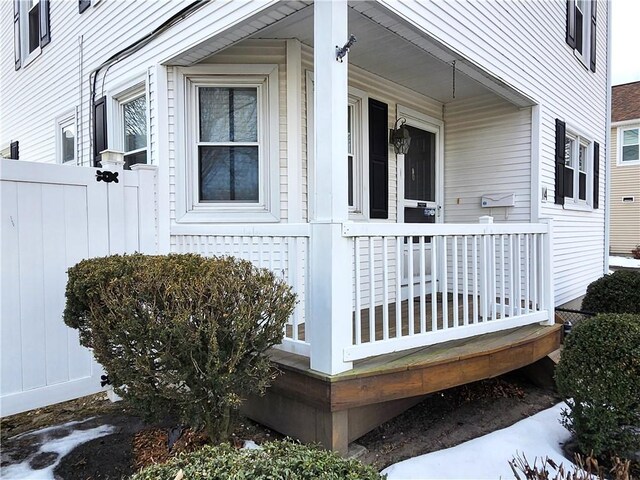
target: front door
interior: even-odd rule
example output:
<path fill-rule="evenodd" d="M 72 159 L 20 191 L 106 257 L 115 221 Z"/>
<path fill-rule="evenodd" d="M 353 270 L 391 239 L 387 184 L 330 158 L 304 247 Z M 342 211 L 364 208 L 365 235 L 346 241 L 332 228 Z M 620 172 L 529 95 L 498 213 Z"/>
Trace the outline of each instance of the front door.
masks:
<path fill-rule="evenodd" d="M 398 156 L 399 193 L 398 200 L 398 223 L 436 223 L 442 221 L 440 178 L 441 167 L 439 161 L 441 153 L 440 137 L 442 125 L 439 121 L 406 109 L 399 108 L 398 113 L 401 117 L 406 119 L 406 124 L 411 140 L 407 154 Z M 426 249 L 425 254 L 421 256 L 419 250 L 420 237 L 407 237 L 404 242 L 405 246 L 402 273 L 403 285 L 408 286 L 410 275 L 415 286 L 420 282 L 422 257 L 424 264 L 425 280 L 430 283 L 432 279 L 432 274 L 430 248 L 431 238 L 425 238 Z M 408 251 L 411 247 L 413 255 Z M 412 257 L 411 267 L 408 265 Z"/>

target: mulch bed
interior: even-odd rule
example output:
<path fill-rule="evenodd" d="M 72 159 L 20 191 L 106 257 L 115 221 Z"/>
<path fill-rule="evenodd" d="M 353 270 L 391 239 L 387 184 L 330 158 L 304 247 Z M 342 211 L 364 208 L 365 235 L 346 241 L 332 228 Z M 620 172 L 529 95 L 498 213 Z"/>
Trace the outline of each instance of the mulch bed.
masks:
<path fill-rule="evenodd" d="M 419 404 L 401 415 L 373 430 L 357 441 L 367 449 L 361 460 L 380 469 L 410 457 L 452 446 L 507 426 L 551 406 L 560 401 L 554 392 L 533 386 L 517 375 L 511 375 L 467 385 L 431 395 Z M 105 400 L 102 394 L 2 419 L 2 446 L 12 444 L 12 437 L 20 433 L 87 417 L 98 417 L 94 420 L 115 426 L 113 434 L 82 444 L 64 457 L 55 471 L 57 478 L 107 480 L 125 478 L 144 466 L 161 462 L 181 452 L 193 451 L 207 442 L 203 433 L 187 429 L 176 435 L 177 422 L 167 421 L 156 424 L 145 424 L 123 401 L 113 404 Z M 239 448 L 245 440 L 252 440 L 258 444 L 283 437 L 278 434 L 245 418 L 239 418 L 231 442 Z M 169 436 L 175 441 L 169 449 Z"/>

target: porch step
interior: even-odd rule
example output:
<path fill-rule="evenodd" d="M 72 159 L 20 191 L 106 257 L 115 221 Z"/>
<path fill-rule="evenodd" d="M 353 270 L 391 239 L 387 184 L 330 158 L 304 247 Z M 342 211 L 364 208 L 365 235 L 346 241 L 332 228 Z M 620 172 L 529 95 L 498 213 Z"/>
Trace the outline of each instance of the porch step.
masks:
<path fill-rule="evenodd" d="M 264 397 L 250 399 L 244 407 L 245 415 L 284 434 L 306 441 L 318 442 L 345 455 L 349 443 L 419 402 L 427 394 L 499 375 L 532 364 L 559 348 L 562 325 L 544 326 L 535 324 L 513 329 L 375 357 L 356 362 L 353 369 L 340 375 L 330 376 L 310 370 L 308 358 L 279 351 L 272 352 L 271 357 L 282 372 Z"/>

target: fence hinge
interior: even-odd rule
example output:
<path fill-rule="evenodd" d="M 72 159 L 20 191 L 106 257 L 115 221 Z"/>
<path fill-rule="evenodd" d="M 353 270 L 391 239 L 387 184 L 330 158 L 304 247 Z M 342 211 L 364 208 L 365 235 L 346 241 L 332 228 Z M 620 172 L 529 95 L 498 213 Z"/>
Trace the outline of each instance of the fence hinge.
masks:
<path fill-rule="evenodd" d="M 104 171 L 102 171 L 98 170 L 96 174 L 96 179 L 99 183 L 99 181 L 103 181 L 106 183 L 110 183 L 112 182 L 117 183 L 119 182 L 118 177 L 118 172 Z"/>

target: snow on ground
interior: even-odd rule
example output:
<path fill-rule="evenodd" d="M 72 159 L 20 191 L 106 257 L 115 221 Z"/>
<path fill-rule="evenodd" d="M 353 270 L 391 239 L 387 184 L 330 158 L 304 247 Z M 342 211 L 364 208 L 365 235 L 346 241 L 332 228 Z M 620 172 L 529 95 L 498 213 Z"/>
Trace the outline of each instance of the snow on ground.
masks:
<path fill-rule="evenodd" d="M 567 407 L 564 402 L 521 421 L 509 427 L 472 440 L 451 448 L 423 455 L 392 465 L 381 472 L 388 474 L 388 480 L 403 479 L 419 480 L 424 479 L 513 479 L 514 475 L 508 463 L 517 453 L 524 454 L 531 465 L 538 457 L 538 465 L 546 456 L 558 464 L 564 463 L 566 467 L 571 467 L 571 462 L 563 456 L 561 445 L 569 439 L 571 435 L 559 422 L 561 411 Z"/>
<path fill-rule="evenodd" d="M 50 427 L 21 435 L 18 437 L 35 436 L 41 437 L 41 442 L 35 452 L 20 463 L 9 465 L 1 469 L 0 478 L 15 480 L 22 479 L 37 480 L 54 480 L 54 469 L 60 463 L 61 459 L 79 445 L 94 439 L 108 435 L 114 431 L 114 426 L 104 425 L 89 429 L 74 429 L 70 428 L 91 419 L 79 422 L 75 421 L 54 427 Z M 30 465 L 43 456 L 52 458 L 50 464 L 44 468 L 35 469 Z"/>
<path fill-rule="evenodd" d="M 640 268 L 640 260 L 628 257 L 610 256 L 609 261 L 610 266 L 620 267 L 635 268 Z"/>

